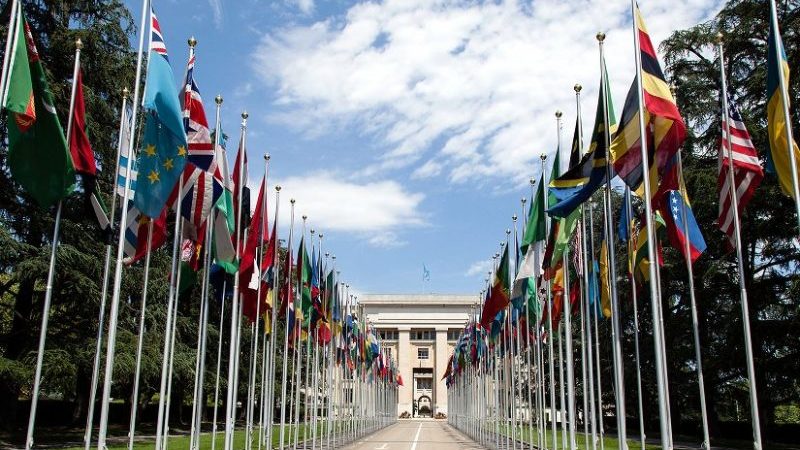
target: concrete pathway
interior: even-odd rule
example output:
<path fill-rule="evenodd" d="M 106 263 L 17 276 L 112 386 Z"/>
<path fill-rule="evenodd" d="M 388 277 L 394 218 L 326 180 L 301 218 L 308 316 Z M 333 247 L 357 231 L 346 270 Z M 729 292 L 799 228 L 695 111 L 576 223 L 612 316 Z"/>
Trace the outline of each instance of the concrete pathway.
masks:
<path fill-rule="evenodd" d="M 467 437 L 444 421 L 424 420 L 402 420 L 397 423 L 375 433 L 344 448 L 351 450 L 457 450 L 461 449 L 470 450 L 475 450 L 484 448 Z"/>

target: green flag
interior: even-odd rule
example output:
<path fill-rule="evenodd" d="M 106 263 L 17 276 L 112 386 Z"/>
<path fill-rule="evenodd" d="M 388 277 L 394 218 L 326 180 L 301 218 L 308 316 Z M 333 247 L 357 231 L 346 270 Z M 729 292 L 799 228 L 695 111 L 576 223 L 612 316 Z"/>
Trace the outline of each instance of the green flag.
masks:
<path fill-rule="evenodd" d="M 3 106 L 9 111 L 8 130 L 9 147 L 8 162 L 13 178 L 32 196 L 41 207 L 48 207 L 67 196 L 74 190 L 75 174 L 65 137 L 53 104 L 53 100 L 40 59 L 27 23 L 20 7 L 17 19 L 14 43 L 10 53 L 11 57 L 9 68 L 8 92 Z"/>
<path fill-rule="evenodd" d="M 521 253 L 525 254 L 529 245 L 539 241 L 545 240 L 546 236 L 545 216 L 544 175 L 542 172 L 535 198 L 532 199 L 531 207 L 524 235 L 520 247 Z"/>

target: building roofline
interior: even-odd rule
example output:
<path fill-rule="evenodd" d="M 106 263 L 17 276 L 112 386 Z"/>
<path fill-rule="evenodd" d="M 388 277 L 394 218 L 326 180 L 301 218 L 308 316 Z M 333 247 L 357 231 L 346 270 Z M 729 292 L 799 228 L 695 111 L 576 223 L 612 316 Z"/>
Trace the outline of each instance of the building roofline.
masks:
<path fill-rule="evenodd" d="M 473 305 L 478 303 L 479 299 L 477 295 L 451 294 L 363 294 L 358 297 L 358 303 L 364 305 L 393 304 L 440 304 L 463 305 Z"/>

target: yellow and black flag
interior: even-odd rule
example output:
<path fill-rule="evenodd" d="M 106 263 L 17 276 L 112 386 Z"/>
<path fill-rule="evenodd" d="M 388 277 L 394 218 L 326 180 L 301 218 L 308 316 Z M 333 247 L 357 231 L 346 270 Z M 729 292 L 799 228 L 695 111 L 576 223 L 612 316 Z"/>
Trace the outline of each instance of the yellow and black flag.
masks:
<path fill-rule="evenodd" d="M 661 68 L 655 51 L 644 24 L 640 11 L 637 6 L 635 19 L 638 28 L 641 59 L 642 86 L 644 103 L 643 113 L 647 136 L 648 159 L 650 166 L 647 170 L 652 193 L 657 192 L 659 176 L 663 176 L 672 158 L 677 152 L 686 135 L 686 128 Z M 635 78 L 628 93 L 620 122 L 622 126 L 616 133 L 610 149 L 615 171 L 636 194 L 643 197 L 644 169 L 641 156 L 641 140 L 639 124 L 639 116 L 641 109 L 638 104 L 637 81 Z"/>

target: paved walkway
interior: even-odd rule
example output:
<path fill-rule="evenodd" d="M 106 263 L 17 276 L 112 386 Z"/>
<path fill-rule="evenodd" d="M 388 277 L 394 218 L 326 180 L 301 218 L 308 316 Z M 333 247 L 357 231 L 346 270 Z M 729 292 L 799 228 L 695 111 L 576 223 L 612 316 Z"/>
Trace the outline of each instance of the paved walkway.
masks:
<path fill-rule="evenodd" d="M 461 449 L 470 450 L 482 449 L 484 448 L 467 437 L 444 421 L 435 420 L 402 420 L 397 423 L 366 437 L 344 448 L 351 450 L 457 450 Z"/>

